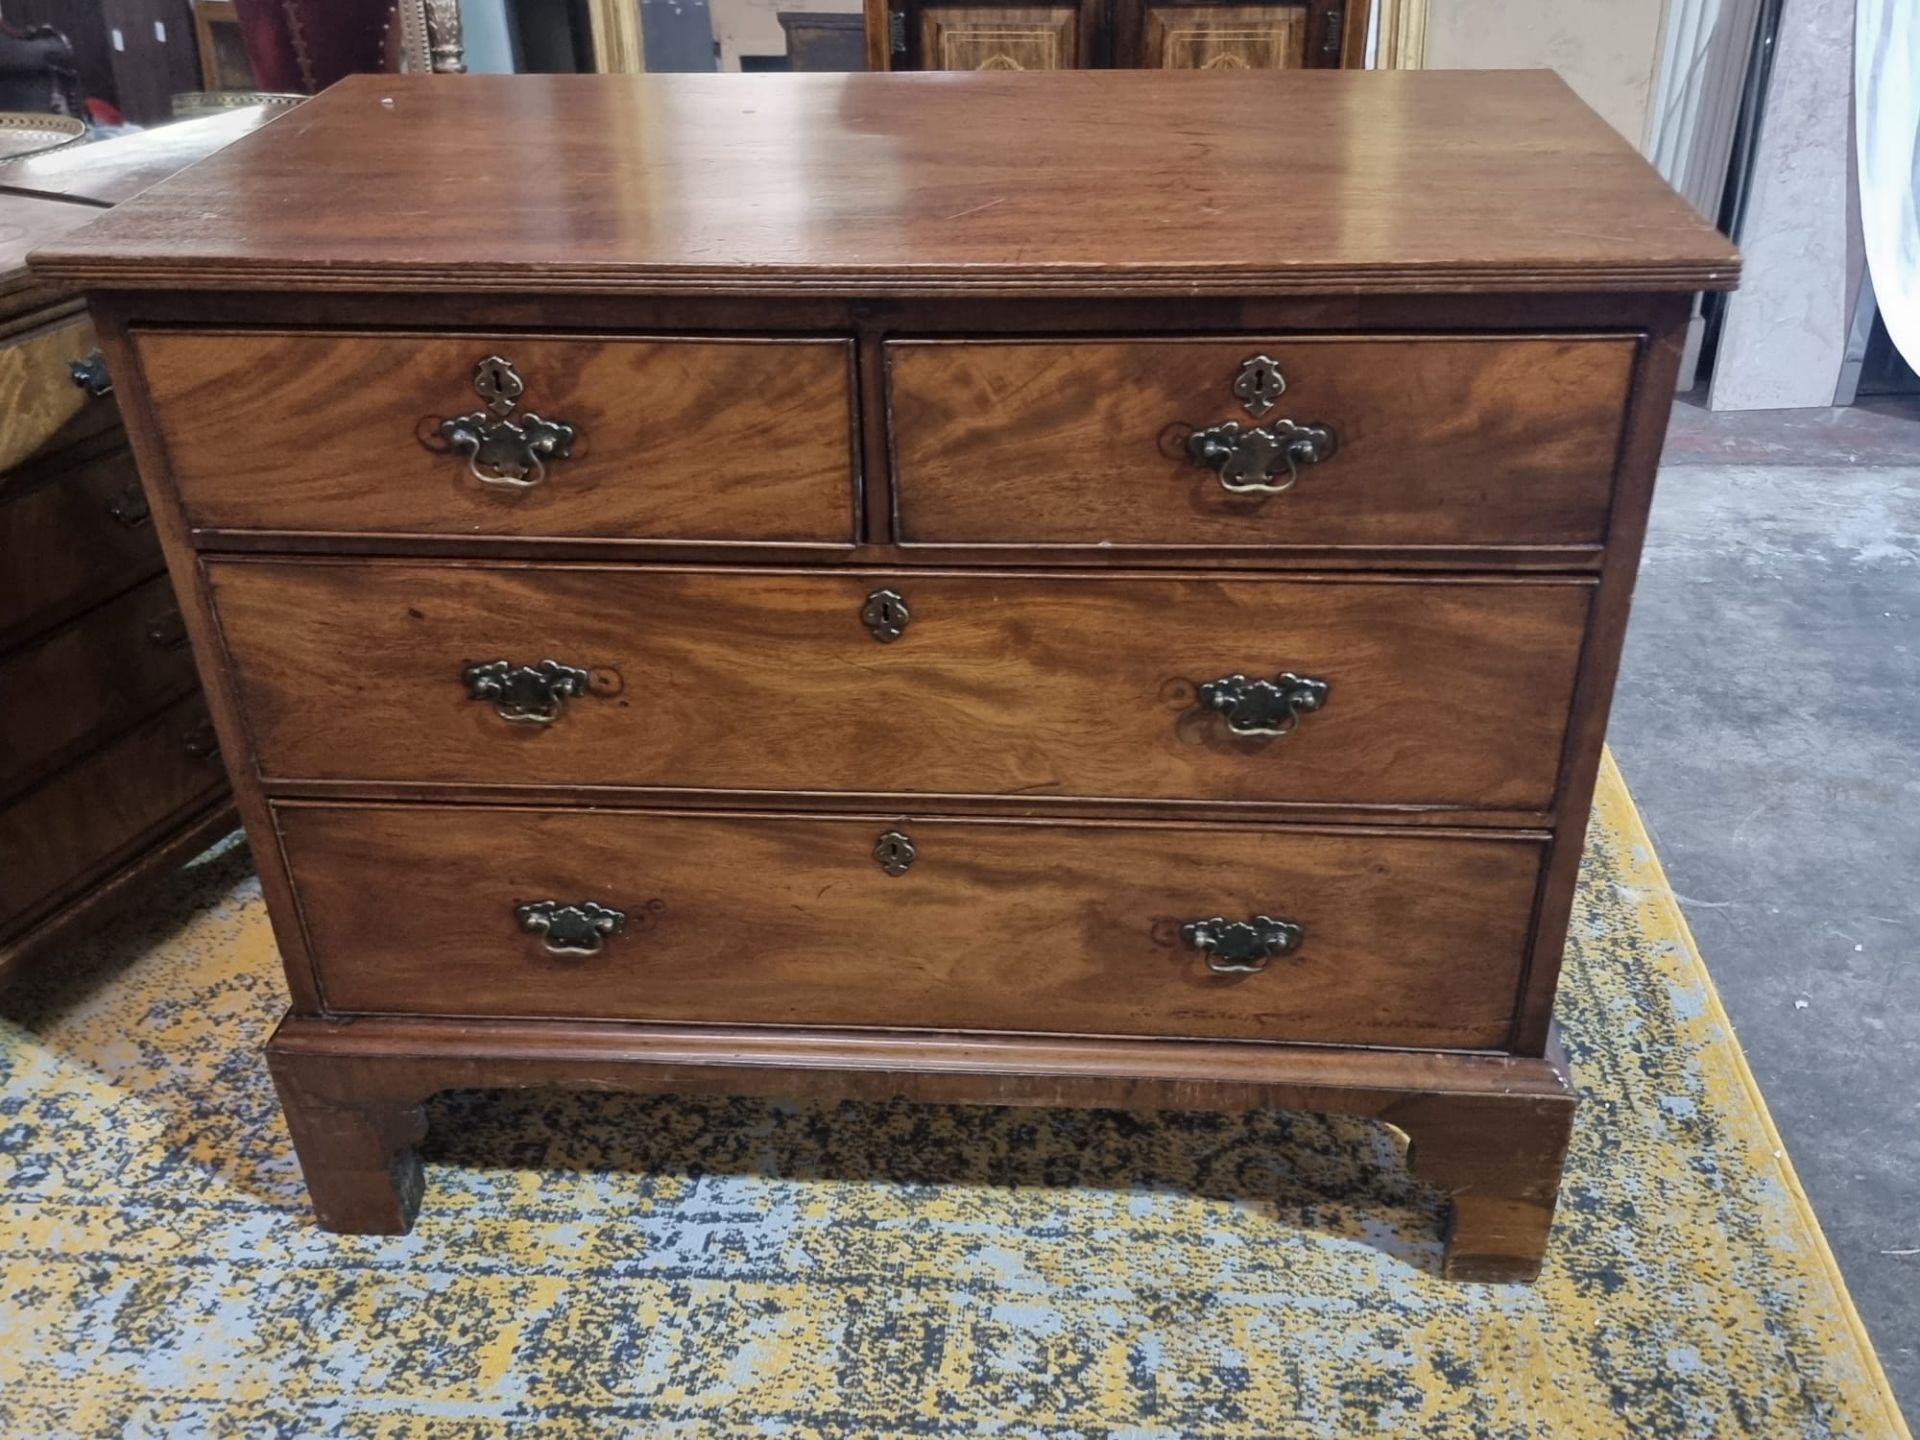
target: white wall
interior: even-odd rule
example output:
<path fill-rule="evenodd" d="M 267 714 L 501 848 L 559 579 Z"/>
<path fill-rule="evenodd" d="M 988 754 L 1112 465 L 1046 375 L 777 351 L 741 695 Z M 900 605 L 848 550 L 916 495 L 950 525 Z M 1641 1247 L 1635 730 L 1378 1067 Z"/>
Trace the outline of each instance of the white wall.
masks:
<path fill-rule="evenodd" d="M 1424 64 L 1431 69 L 1481 69 L 1552 68 L 1636 147 L 1644 144 L 1666 0 L 1429 0 Z"/>

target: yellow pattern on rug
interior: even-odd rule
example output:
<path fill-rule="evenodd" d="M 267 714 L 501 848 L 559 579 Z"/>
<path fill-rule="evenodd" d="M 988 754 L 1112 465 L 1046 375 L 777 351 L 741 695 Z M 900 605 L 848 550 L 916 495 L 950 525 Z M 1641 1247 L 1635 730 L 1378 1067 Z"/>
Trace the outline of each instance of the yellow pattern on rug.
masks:
<path fill-rule="evenodd" d="M 1603 774 L 1559 1007 L 1583 1103 L 1548 1267 L 1535 1287 L 1459 1286 L 1438 1280 L 1440 1198 L 1407 1178 L 1392 1132 L 1364 1122 L 1279 1114 L 1228 1117 L 548 1094 L 443 1096 L 433 1104 L 425 1211 L 408 1238 L 335 1237 L 315 1230 L 258 1050 L 285 1000 L 257 889 L 238 846 L 203 860 L 147 915 L 105 934 L 5 999 L 0 1027 L 0 1434 L 12 1437 L 972 1436 L 1288 1440 L 1292 1437 L 1906 1437 L 1905 1427 L 1612 761 Z"/>

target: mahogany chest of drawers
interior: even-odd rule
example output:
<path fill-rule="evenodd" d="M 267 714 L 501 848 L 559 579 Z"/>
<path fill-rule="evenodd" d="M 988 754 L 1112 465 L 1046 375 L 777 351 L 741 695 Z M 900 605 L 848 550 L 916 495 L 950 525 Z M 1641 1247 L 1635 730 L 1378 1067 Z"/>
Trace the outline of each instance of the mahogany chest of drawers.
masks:
<path fill-rule="evenodd" d="M 1732 250 L 1548 74 L 357 78 L 37 257 L 44 272 L 91 288 L 239 796 L 293 997 L 268 1054 L 322 1224 L 349 1231 L 404 1231 L 420 1198 L 421 1101 L 448 1086 L 590 1085 L 1121 1106 L 1310 1108 L 1378 1116 L 1412 1137 L 1415 1167 L 1454 1195 L 1449 1274 L 1523 1279 L 1540 1264 L 1574 1105 L 1549 1018 L 1608 704 L 1690 292 L 1733 283 Z"/>

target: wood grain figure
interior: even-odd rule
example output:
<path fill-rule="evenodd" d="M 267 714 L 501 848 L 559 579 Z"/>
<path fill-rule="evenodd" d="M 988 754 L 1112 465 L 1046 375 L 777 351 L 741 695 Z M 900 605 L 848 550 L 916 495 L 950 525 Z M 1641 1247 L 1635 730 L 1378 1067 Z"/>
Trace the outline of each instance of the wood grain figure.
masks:
<path fill-rule="evenodd" d="M 329 1007 L 341 1012 L 563 1017 L 1239 1038 L 1497 1049 L 1511 1019 L 1543 849 L 1528 837 L 1358 835 L 1145 824 L 1002 824 L 892 816 L 828 818 L 284 805 L 275 807 Z M 1215 973 L 1180 931 L 1189 922 L 1270 914 L 1301 926 L 1305 939 L 1256 973 Z M 538 900 L 605 905 L 626 917 L 592 954 L 554 953 L 548 937 L 522 930 L 515 907 Z M 905 835 L 911 858 L 894 874 L 874 858 L 881 836 Z M 397 914 L 381 877 L 408 874 L 407 899 Z"/>
<path fill-rule="evenodd" d="M 404 534 L 588 535 L 851 544 L 853 537 L 851 354 L 845 342 L 563 340 L 508 334 L 403 337 L 142 332 L 135 339 L 190 524 L 241 529 L 265 526 Z M 550 478 L 526 488 L 487 482 L 438 433 L 444 421 L 490 408 L 473 386 L 480 362 L 504 356 L 524 387 L 497 418 L 519 422 L 534 414 L 572 427 L 570 454 L 545 459 Z"/>
<path fill-rule="evenodd" d="M 1592 544 L 1603 540 L 1636 343 L 1632 338 L 1335 339 L 1309 336 L 1215 340 L 996 344 L 896 342 L 887 346 L 892 437 L 898 477 L 899 537 L 904 543 L 1041 543 L 1057 545 L 1222 544 L 1235 546 Z M 1330 428 L 1337 448 L 1323 461 L 1304 464 L 1283 494 L 1235 493 L 1187 450 L 1192 432 L 1228 421 L 1248 430 L 1282 419 Z M 1275 360 L 1285 387 L 1257 414 L 1232 388 L 1244 365 L 1259 356 Z"/>
<path fill-rule="evenodd" d="M 837 573 L 212 561 L 207 573 L 264 775 L 279 778 L 782 790 L 802 776 L 813 789 L 874 792 L 1424 805 L 1545 811 L 1551 807 L 1592 586 L 1589 582 L 1434 581 L 882 572 Z M 461 678 L 475 662 L 535 666 L 548 659 L 589 672 L 584 694 L 562 699 L 543 724 L 507 718 Z M 1288 672 L 1327 685 L 1325 701 L 1278 734 L 1236 732 L 1237 711 L 1205 704 L 1203 687 L 1236 676 L 1268 684 Z M 861 616 L 879 592 L 898 594 L 910 616 L 899 639 L 877 642 Z"/>

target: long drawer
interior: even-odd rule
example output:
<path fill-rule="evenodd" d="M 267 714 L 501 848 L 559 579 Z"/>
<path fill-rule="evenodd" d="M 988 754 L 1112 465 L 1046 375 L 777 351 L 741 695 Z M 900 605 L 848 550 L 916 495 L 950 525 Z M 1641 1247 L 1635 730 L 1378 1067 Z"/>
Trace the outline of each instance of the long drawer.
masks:
<path fill-rule="evenodd" d="M 327 1004 L 337 1011 L 1140 1034 L 1481 1048 L 1503 1044 L 1513 1009 L 1543 850 L 1533 839 L 1158 825 L 1064 824 L 280 803 L 275 812 Z"/>
<path fill-rule="evenodd" d="M 168 823 L 211 801 L 227 784 L 201 700 L 197 695 L 182 700 L 0 809 L 0 934 L 88 885 Z"/>
<path fill-rule="evenodd" d="M 1591 588 L 1587 583 L 1090 574 L 882 573 L 224 560 L 206 567 L 265 777 L 935 795 L 1099 797 L 1546 809 L 1552 801 Z"/>
<path fill-rule="evenodd" d="M 135 337 L 175 484 L 194 527 L 406 535 L 591 538 L 851 544 L 854 508 L 850 342 L 843 340 L 681 340 L 149 330 Z"/>
<path fill-rule="evenodd" d="M 1084 341 L 904 341 L 886 346 L 899 535 L 908 544 L 1291 547 L 1594 546 L 1603 542 L 1630 380 L 1639 345 L 1637 337 L 1298 337 L 1247 339 Z"/>
<path fill-rule="evenodd" d="M 159 573 L 164 565 L 132 456 L 122 449 L 79 463 L 65 474 L 14 497 L 0 499 L 0 648 L 11 645 L 121 590 L 136 580 Z"/>
<path fill-rule="evenodd" d="M 75 749 L 126 724 L 194 686 L 194 664 L 184 625 L 167 577 L 160 574 L 116 599 L 0 659 L 0 797 Z"/>

